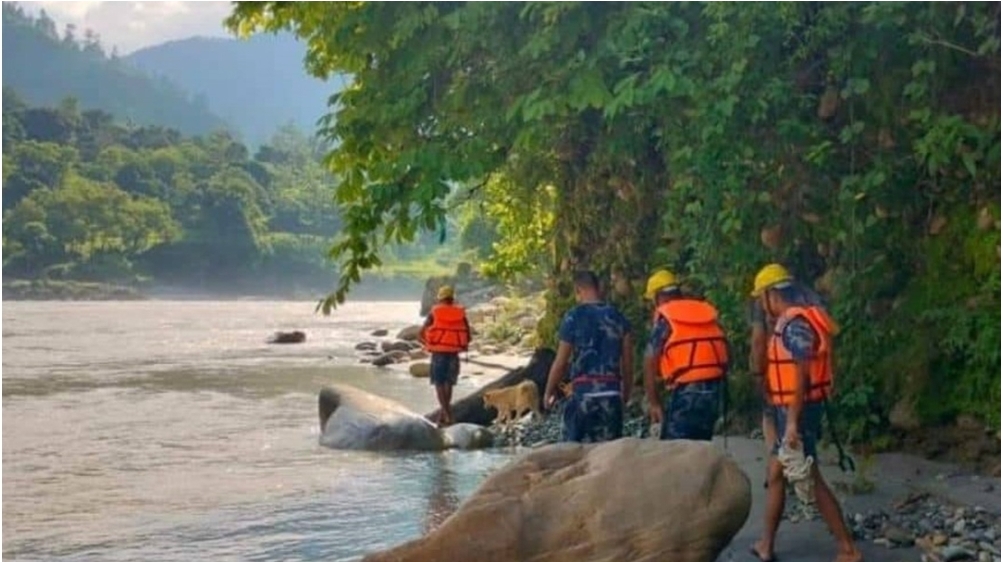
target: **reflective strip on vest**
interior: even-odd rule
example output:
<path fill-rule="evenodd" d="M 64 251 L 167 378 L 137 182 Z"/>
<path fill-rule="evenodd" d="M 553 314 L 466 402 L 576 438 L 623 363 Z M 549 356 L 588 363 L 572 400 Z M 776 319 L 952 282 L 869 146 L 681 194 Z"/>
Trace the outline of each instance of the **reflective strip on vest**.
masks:
<path fill-rule="evenodd" d="M 777 322 L 768 346 L 767 369 L 767 391 L 772 404 L 785 406 L 794 403 L 798 373 L 797 364 L 789 350 L 784 346 L 782 337 L 784 329 L 791 320 L 798 317 L 806 318 L 816 335 L 817 341 L 817 348 L 814 355 L 809 361 L 809 385 L 805 393 L 805 402 L 820 402 L 828 397 L 832 388 L 832 374 L 831 329 L 823 312 L 814 307 L 789 307 Z"/>
<path fill-rule="evenodd" d="M 426 351 L 432 353 L 457 353 L 467 348 L 470 340 L 470 335 L 465 320 L 465 313 L 463 308 L 455 305 L 440 304 L 433 307 L 431 313 L 434 322 L 425 330 L 424 345 Z"/>
<path fill-rule="evenodd" d="M 669 323 L 671 332 L 663 347 L 660 360 L 660 373 L 667 385 L 676 385 L 715 380 L 724 377 L 729 361 L 727 342 L 724 333 L 717 322 L 718 312 L 709 303 L 694 299 L 679 299 L 663 303 L 656 312 Z"/>

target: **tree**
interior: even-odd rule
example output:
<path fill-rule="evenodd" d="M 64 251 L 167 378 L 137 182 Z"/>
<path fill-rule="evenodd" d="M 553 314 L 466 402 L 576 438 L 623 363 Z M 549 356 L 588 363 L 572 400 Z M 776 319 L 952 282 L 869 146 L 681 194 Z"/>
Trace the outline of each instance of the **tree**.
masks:
<path fill-rule="evenodd" d="M 999 325 L 987 320 L 999 310 L 999 268 L 973 269 L 977 262 L 999 263 L 999 116 L 999 4 L 782 3 L 741 6 L 725 3 L 525 3 L 238 3 L 227 24 L 238 33 L 291 29 L 308 43 L 306 66 L 320 78 L 339 72 L 353 76 L 353 86 L 334 97 L 336 109 L 322 132 L 334 147 L 327 161 L 339 180 L 336 196 L 346 229 L 331 251 L 342 263 L 338 290 L 321 308 L 339 303 L 363 270 L 378 265 L 381 245 L 414 240 L 420 230 L 445 232 L 447 202 L 456 186 L 481 194 L 489 178 L 506 178 L 515 206 L 528 209 L 541 189 L 553 185 L 556 211 L 549 237 L 556 285 L 542 331 L 552 338 L 555 317 L 568 303 L 567 271 L 581 266 L 637 278 L 658 265 L 671 265 L 722 308 L 726 325 L 741 334 L 749 278 L 764 261 L 783 260 L 837 301 L 834 312 L 844 325 L 845 406 L 860 421 L 855 435 L 878 426 L 901 386 L 931 421 L 959 411 L 981 411 L 989 423 L 999 423 L 999 345 L 977 348 L 960 337 L 969 330 L 999 341 Z M 924 337 L 923 349 L 939 349 L 917 371 L 948 369 L 933 384 L 905 376 L 893 384 L 878 366 L 913 352 L 895 336 L 905 323 L 923 331 L 945 321 L 960 335 L 951 345 Z M 927 262 L 933 259 L 947 270 L 968 272 L 951 299 L 928 290 L 937 280 Z M 948 242 L 971 249 L 950 258 L 936 249 Z M 964 315 L 953 309 L 964 297 L 980 303 Z M 907 316 L 896 304 L 925 303 Z M 978 388 L 991 399 L 980 402 L 966 388 Z M 987 229 L 965 231 L 980 215 Z M 966 379 L 965 386 L 939 382 Z"/>

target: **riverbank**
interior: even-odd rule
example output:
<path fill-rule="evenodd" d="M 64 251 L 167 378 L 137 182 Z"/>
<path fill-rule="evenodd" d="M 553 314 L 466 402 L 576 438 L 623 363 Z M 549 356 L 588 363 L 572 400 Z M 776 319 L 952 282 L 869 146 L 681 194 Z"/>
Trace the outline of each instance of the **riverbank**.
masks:
<path fill-rule="evenodd" d="M 91 301 L 114 300 L 141 300 L 149 298 L 136 288 L 127 286 L 94 282 L 39 280 L 18 280 L 2 283 L 2 300 L 58 300 L 63 301 L 84 300 Z"/>

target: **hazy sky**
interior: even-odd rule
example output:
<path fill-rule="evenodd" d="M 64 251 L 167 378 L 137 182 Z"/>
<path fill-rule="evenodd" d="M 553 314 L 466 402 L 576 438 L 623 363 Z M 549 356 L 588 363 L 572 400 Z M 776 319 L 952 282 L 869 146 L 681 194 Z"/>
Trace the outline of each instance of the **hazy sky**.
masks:
<path fill-rule="evenodd" d="M 76 24 L 78 38 L 87 27 L 98 33 L 107 52 L 111 51 L 112 46 L 117 46 L 119 53 L 124 55 L 143 47 L 193 36 L 230 36 L 222 27 L 222 21 L 230 12 L 231 6 L 229 2 L 202 1 L 153 1 L 130 2 L 82 1 L 61 2 L 47 1 L 21 3 L 22 7 L 33 14 L 43 8 L 56 23 L 60 34 L 67 23 Z"/>

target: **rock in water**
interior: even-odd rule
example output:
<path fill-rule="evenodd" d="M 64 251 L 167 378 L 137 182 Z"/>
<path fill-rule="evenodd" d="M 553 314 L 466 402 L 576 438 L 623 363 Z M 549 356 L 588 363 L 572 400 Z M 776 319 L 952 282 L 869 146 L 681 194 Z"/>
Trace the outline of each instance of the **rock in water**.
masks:
<path fill-rule="evenodd" d="M 459 423 L 447 427 L 440 430 L 444 438 L 446 448 L 471 449 L 478 449 L 492 447 L 494 440 L 494 436 L 491 431 L 477 424 Z"/>
<path fill-rule="evenodd" d="M 306 335 L 303 331 L 281 332 L 276 332 L 270 339 L 269 343 L 279 344 L 298 343 L 303 343 L 306 339 Z"/>
<path fill-rule="evenodd" d="M 395 401 L 380 397 L 346 385 L 334 385 L 321 390 L 318 403 L 321 428 L 320 444 L 337 449 L 378 450 L 440 450 L 446 447 L 444 437 L 434 424 Z"/>
<path fill-rule="evenodd" d="M 413 325 L 402 329 L 397 335 L 396 337 L 398 340 L 409 341 L 413 341 L 417 340 L 420 332 L 421 332 L 422 326 L 418 325 Z"/>
<path fill-rule="evenodd" d="M 415 562 L 431 560 L 476 560 L 480 562 L 508 562 L 514 560 L 530 562 L 653 562 L 671 559 L 675 562 L 712 562 L 747 521 L 751 505 L 750 481 L 738 465 L 709 443 L 686 441 L 660 441 L 626 438 L 596 445 L 556 444 L 534 450 L 490 476 L 456 513 L 428 536 L 363 559 L 370 562 Z"/>

